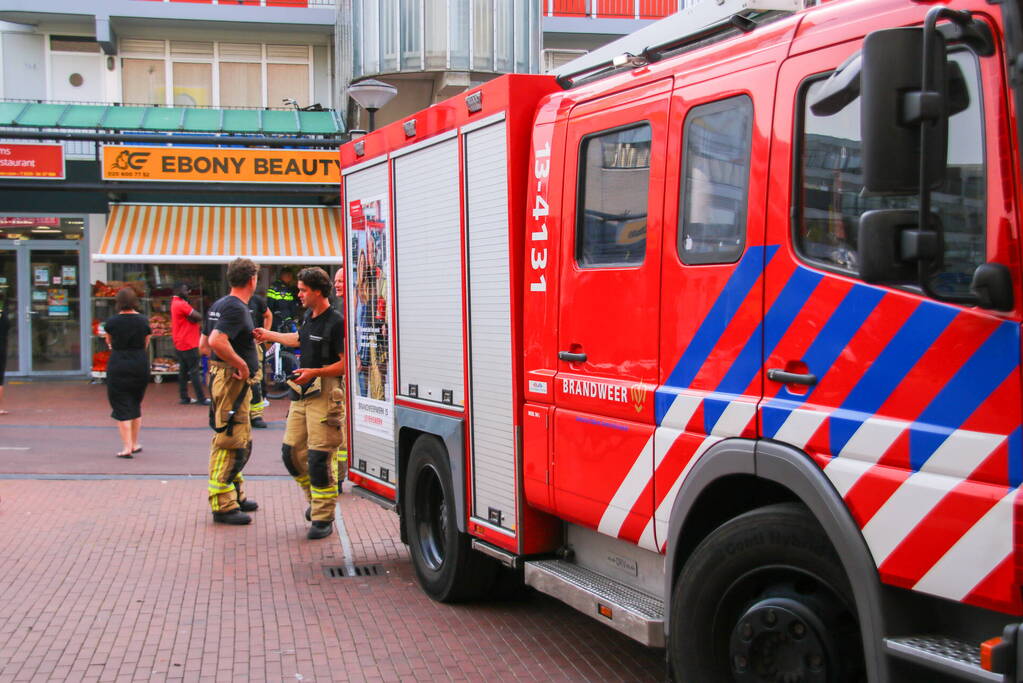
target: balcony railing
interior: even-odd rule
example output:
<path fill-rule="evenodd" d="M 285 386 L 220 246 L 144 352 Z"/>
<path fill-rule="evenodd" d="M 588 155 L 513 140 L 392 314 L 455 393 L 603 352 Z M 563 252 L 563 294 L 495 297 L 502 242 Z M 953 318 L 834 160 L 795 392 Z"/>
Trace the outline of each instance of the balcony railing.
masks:
<path fill-rule="evenodd" d="M 180 2 L 192 4 L 206 4 L 240 6 L 289 7 L 335 9 L 337 0 L 138 0 L 152 2 Z"/>
<path fill-rule="evenodd" d="M 640 19 L 659 19 L 674 13 L 694 3 L 694 0 L 542 0 L 544 16 Z"/>

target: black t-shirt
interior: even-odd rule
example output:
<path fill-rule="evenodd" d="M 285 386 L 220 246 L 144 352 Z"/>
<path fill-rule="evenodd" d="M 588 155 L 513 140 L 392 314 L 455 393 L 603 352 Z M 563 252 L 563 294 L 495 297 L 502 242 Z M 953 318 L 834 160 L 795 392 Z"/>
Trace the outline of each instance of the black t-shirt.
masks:
<path fill-rule="evenodd" d="M 253 294 L 248 304 L 251 315 L 254 328 L 263 327 L 264 315 L 268 307 L 266 299 L 260 295 Z"/>
<path fill-rule="evenodd" d="M 112 351 L 124 351 L 141 350 L 145 348 L 145 338 L 152 333 L 148 319 L 140 314 L 116 314 L 104 322 L 104 329 L 106 334 L 110 335 Z"/>
<path fill-rule="evenodd" d="M 208 310 L 204 330 L 208 338 L 215 329 L 228 336 L 232 349 L 247 363 L 251 372 L 255 372 L 258 366 L 258 360 L 253 335 L 252 317 L 247 305 L 234 295 L 227 295 L 217 300 Z M 214 352 L 210 352 L 213 360 L 224 361 Z"/>
<path fill-rule="evenodd" d="M 325 367 L 337 362 L 344 348 L 343 343 L 343 321 L 341 315 L 332 308 L 328 307 L 320 316 L 313 317 L 311 310 L 307 311 L 298 330 L 301 354 L 300 359 L 300 367 L 316 368 Z"/>

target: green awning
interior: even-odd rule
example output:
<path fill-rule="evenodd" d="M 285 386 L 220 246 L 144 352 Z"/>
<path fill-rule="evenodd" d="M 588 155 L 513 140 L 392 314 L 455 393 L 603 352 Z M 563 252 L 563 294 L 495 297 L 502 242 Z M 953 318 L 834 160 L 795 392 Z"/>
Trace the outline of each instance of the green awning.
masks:
<path fill-rule="evenodd" d="M 66 104 L 11 102 L 0 102 L 0 127 L 19 127 L 96 130 L 195 133 L 228 133 L 254 135 L 338 135 L 344 133 L 344 127 L 340 117 L 332 110 L 313 112 L 289 110 L 237 109 L 208 109 L 175 107 Z"/>

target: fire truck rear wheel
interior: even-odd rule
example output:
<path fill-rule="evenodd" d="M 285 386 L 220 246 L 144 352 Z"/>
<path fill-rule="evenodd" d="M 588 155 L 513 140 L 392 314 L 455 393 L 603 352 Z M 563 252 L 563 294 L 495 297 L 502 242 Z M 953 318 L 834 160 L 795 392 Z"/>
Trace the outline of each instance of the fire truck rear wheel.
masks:
<path fill-rule="evenodd" d="M 480 598 L 487 594 L 493 585 L 497 569 L 497 562 L 471 549 L 471 538 L 457 529 L 454 489 L 446 450 L 441 440 L 431 436 L 422 436 L 413 445 L 405 478 L 407 485 L 402 502 L 412 559 L 419 582 L 424 591 L 434 599 L 441 602 L 455 602 Z"/>
<path fill-rule="evenodd" d="M 801 505 L 781 504 L 759 508 L 726 522 L 702 541 L 687 561 L 676 582 L 672 598 L 669 655 L 676 681 L 735 681 L 739 683 L 757 683 L 771 681 L 800 681 L 806 683 L 851 683 L 865 680 L 860 633 L 851 588 L 837 555 L 822 529 Z"/>

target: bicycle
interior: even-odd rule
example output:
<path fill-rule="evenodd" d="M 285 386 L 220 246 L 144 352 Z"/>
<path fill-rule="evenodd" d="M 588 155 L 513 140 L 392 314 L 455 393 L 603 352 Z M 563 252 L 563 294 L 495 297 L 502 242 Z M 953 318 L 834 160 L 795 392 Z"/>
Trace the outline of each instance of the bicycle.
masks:
<path fill-rule="evenodd" d="M 269 399 L 282 399 L 289 395 L 290 388 L 287 383 L 288 378 L 299 366 L 299 354 L 286 348 L 278 342 L 273 342 L 265 351 L 263 361 L 263 374 L 265 386 L 265 396 Z M 289 319 L 281 325 L 286 328 L 290 326 L 292 333 L 296 328 L 294 322 Z"/>

